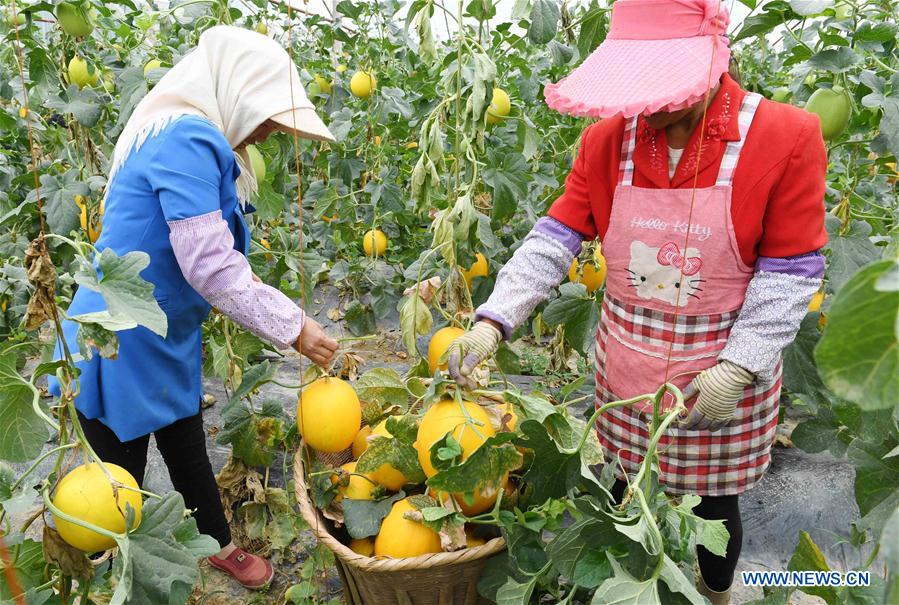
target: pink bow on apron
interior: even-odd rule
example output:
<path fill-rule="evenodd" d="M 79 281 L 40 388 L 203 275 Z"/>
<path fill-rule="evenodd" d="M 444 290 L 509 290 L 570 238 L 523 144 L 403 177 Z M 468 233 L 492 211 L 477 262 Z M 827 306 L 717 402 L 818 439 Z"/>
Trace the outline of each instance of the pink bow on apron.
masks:
<path fill-rule="evenodd" d="M 597 336 L 596 359 L 597 405 L 656 391 L 666 380 L 683 389 L 700 372 L 716 364 L 744 301 L 746 289 L 755 270 L 741 259 L 732 223 L 731 203 L 733 175 L 761 96 L 751 92 L 744 97 L 739 116 L 740 140 L 728 142 L 714 187 L 695 189 L 652 189 L 633 186 L 637 117 L 630 119 L 625 128 L 618 185 L 614 195 L 609 226 L 602 246 L 609 270 Z M 778 366 L 775 382 L 748 386 L 732 422 L 717 432 L 672 428 L 660 443 L 660 478 L 669 493 L 696 493 L 702 495 L 728 495 L 742 492 L 760 479 L 769 463 L 769 453 L 777 422 L 781 372 Z M 625 472 L 634 473 L 642 460 L 649 437 L 651 402 L 647 401 L 634 406 L 609 410 L 597 420 L 599 439 L 609 460 L 619 457 Z"/>

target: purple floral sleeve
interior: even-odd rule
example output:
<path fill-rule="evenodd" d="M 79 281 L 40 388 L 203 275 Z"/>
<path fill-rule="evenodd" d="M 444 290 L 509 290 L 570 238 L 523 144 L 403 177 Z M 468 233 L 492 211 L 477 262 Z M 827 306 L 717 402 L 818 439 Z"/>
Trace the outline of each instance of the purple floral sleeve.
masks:
<path fill-rule="evenodd" d="M 288 348 L 295 342 L 301 332 L 305 316 L 303 311 L 281 292 L 265 284 L 254 281 L 252 271 L 246 257 L 235 249 L 233 236 L 219 210 L 205 215 L 168 222 L 172 247 L 179 266 L 186 280 L 205 300 L 244 328 L 280 348 Z"/>
<path fill-rule="evenodd" d="M 504 338 L 509 339 L 516 328 L 526 321 L 537 305 L 548 298 L 552 290 L 559 285 L 566 275 L 573 259 L 580 251 L 583 237 L 553 218 L 545 217 L 539 220 L 512 257 L 499 272 L 493 292 L 487 301 L 476 310 L 476 319 L 489 319 L 501 324 Z"/>
<path fill-rule="evenodd" d="M 726 345 L 719 358 L 730 361 L 755 374 L 762 383 L 772 381 L 774 371 L 783 351 L 794 340 L 812 296 L 821 288 L 825 265 L 824 256 L 818 251 L 807 254 L 783 258 L 761 257 L 757 261 L 755 273 L 747 289 L 743 306 L 734 325 Z"/>

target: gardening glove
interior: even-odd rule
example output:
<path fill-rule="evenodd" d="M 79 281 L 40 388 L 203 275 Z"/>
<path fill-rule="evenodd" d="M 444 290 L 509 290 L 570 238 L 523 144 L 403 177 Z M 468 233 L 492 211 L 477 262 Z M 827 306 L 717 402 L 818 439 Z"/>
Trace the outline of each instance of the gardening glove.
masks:
<path fill-rule="evenodd" d="M 684 393 L 686 399 L 698 393 L 698 398 L 686 420 L 681 423 L 681 427 L 687 429 L 716 431 L 731 421 L 738 404 L 742 399 L 744 388 L 753 382 L 754 375 L 736 364 L 723 360 L 716 365 L 702 372 L 689 384 Z"/>
<path fill-rule="evenodd" d="M 478 321 L 471 330 L 451 343 L 448 349 L 448 371 L 451 377 L 460 385 L 467 388 L 472 388 L 476 386 L 474 381 L 469 377 L 474 368 L 494 354 L 502 338 L 501 331 L 488 322 L 484 321 Z"/>

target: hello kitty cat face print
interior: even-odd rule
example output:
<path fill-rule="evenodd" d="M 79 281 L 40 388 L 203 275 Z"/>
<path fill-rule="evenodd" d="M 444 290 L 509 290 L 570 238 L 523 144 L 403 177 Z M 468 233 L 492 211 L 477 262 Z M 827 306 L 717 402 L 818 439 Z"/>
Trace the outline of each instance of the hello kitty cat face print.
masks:
<path fill-rule="evenodd" d="M 646 300 L 657 299 L 679 307 L 685 307 L 691 300 L 700 298 L 702 279 L 700 275 L 702 264 L 699 250 L 689 247 L 684 254 L 674 242 L 667 242 L 657 249 L 637 240 L 631 242 L 628 272 L 629 285 L 634 289 L 639 297 Z"/>

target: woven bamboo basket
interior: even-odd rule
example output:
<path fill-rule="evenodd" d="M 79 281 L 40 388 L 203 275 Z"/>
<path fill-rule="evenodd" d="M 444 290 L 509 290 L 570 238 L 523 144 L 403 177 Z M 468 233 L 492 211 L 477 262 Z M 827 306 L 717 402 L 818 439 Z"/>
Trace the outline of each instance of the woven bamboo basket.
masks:
<path fill-rule="evenodd" d="M 294 456 L 294 475 L 296 495 L 301 514 L 321 542 L 334 553 L 339 574 L 344 586 L 345 600 L 350 605 L 490 605 L 489 601 L 478 596 L 477 586 L 483 568 L 489 559 L 507 548 L 502 537 L 492 539 L 484 545 L 452 552 L 439 553 L 404 559 L 376 558 L 359 555 L 338 540 L 330 531 L 331 525 L 314 506 L 309 497 L 301 448 Z"/>

